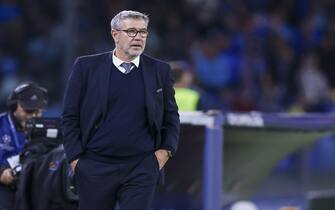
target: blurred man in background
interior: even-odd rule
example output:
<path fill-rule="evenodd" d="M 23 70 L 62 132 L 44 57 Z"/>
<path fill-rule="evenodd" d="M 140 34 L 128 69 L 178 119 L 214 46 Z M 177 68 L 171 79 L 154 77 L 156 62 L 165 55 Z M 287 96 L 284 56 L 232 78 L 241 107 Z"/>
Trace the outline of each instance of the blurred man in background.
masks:
<path fill-rule="evenodd" d="M 194 80 L 194 76 L 192 71 L 190 70 L 190 66 L 187 62 L 179 61 L 175 61 L 177 62 L 172 62 L 170 63 L 173 75 L 174 75 L 175 82 L 174 86 L 175 90 L 175 96 L 179 111 L 195 111 L 201 109 L 200 102 L 200 96 L 199 92 L 192 88 Z"/>
<path fill-rule="evenodd" d="M 47 90 L 32 82 L 25 82 L 18 85 L 10 95 L 7 102 L 8 108 L 8 112 L 0 114 L 0 210 L 12 210 L 14 205 L 15 185 L 15 167 L 18 162 L 19 155 L 23 148 L 26 142 L 25 133 L 25 126 L 28 119 L 35 117 L 40 117 L 47 104 Z"/>

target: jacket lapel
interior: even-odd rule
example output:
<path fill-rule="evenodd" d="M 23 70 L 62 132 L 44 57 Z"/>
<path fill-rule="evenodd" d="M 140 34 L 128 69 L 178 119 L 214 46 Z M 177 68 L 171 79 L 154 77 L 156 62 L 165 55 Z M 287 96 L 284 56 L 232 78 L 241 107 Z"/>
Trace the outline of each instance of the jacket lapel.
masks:
<path fill-rule="evenodd" d="M 142 55 L 140 65 L 141 65 L 144 83 L 145 91 L 145 100 L 148 114 L 148 118 L 151 126 L 154 122 L 155 104 L 154 92 L 155 94 L 156 74 L 156 70 L 150 64 L 150 60 L 146 59 L 145 55 Z"/>
<path fill-rule="evenodd" d="M 99 117 L 101 117 L 105 118 L 107 115 L 108 106 L 109 90 L 111 88 L 109 88 L 111 72 L 112 58 L 112 52 L 110 52 L 105 58 L 105 59 L 101 65 L 99 65 L 99 71 L 98 69 L 99 74 L 99 78 L 100 77 L 98 81 L 100 82 L 99 87 L 100 93 L 97 94 L 104 94 L 100 96 L 101 100 L 101 102 L 95 102 L 101 104 L 102 116 Z"/>

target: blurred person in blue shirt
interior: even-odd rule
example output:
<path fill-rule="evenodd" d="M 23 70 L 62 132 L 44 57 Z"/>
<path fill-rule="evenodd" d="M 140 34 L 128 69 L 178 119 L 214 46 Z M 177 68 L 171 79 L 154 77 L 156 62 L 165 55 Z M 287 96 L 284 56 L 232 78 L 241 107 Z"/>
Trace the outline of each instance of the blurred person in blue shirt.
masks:
<path fill-rule="evenodd" d="M 28 119 L 35 117 L 42 117 L 42 112 L 45 108 L 47 104 L 47 90 L 31 82 L 23 82 L 15 88 L 13 92 L 10 95 L 7 102 L 8 107 L 8 111 L 0 114 L 0 210 L 11 210 L 14 208 L 15 190 L 15 168 L 18 164 L 20 152 L 21 152 L 26 142 L 25 133 L 25 126 Z"/>

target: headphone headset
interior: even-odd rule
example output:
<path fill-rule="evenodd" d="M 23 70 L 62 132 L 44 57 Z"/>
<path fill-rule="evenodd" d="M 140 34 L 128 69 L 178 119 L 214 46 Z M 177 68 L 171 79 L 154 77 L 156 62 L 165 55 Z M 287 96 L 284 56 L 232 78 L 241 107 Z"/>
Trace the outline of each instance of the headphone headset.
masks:
<path fill-rule="evenodd" d="M 7 106 L 11 111 L 15 111 L 16 110 L 19 97 L 20 94 L 24 91 L 32 86 L 37 89 L 43 92 L 43 94 L 47 94 L 47 90 L 45 88 L 41 87 L 35 83 L 33 82 L 24 82 L 20 84 L 13 90 L 13 91 L 9 96 L 7 100 Z"/>

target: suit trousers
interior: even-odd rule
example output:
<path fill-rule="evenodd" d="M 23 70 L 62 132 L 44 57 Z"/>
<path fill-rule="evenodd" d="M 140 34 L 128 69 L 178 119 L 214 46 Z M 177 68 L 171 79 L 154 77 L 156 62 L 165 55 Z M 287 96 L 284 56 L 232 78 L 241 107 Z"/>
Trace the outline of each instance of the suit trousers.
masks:
<path fill-rule="evenodd" d="M 14 208 L 15 196 L 15 192 L 9 189 L 0 188 L 0 210 L 13 210 Z"/>
<path fill-rule="evenodd" d="M 118 206 L 120 210 L 146 210 L 150 209 L 153 200 L 156 187 L 158 182 L 159 172 L 159 166 L 158 161 L 154 153 L 150 153 L 136 158 L 131 158 L 115 159 L 112 161 L 107 162 L 90 158 L 84 156 L 79 159 L 75 172 L 76 180 L 78 185 L 79 201 L 80 210 L 114 210 Z"/>

